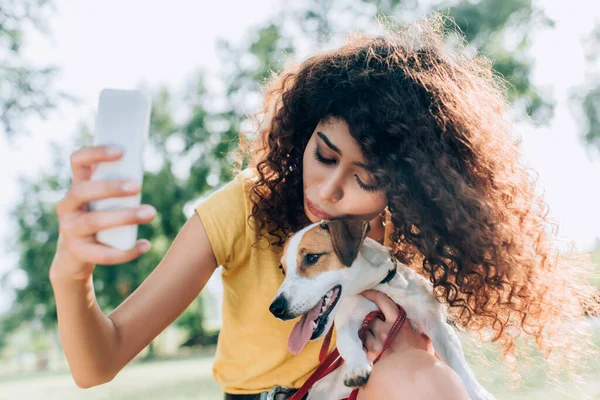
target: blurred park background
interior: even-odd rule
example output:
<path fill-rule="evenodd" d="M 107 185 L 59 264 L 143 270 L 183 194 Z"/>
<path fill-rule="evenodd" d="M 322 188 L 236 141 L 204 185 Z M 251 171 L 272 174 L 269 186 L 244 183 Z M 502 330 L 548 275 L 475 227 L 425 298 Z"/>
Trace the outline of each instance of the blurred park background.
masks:
<path fill-rule="evenodd" d="M 57 334 L 55 306 L 48 276 L 58 234 L 55 205 L 70 185 L 69 154 L 76 149 L 91 143 L 98 96 L 102 88 L 141 88 L 154 98 L 142 201 L 156 207 L 158 215 L 153 224 L 139 227 L 139 236 L 152 240 L 153 250 L 132 263 L 115 267 L 98 266 L 94 275 L 98 303 L 107 314 L 131 294 L 157 264 L 198 200 L 231 178 L 231 154 L 238 132 L 250 129 L 249 117 L 260 104 L 260 84 L 288 59 L 301 60 L 318 49 L 337 47 L 354 30 L 377 32 L 376 14 L 391 16 L 399 22 L 413 20 L 435 9 L 453 18 L 473 48 L 492 58 L 495 69 L 513 84 L 509 94 L 523 144 L 523 160 L 530 166 L 560 228 L 559 237 L 590 254 L 599 268 L 593 282 L 600 287 L 600 40 L 600 3 L 586 0 L 434 0 L 309 0 L 297 1 L 271 0 L 204 2 L 197 1 L 85 0 L 0 0 L 0 184 L 3 192 L 0 201 L 0 399 L 219 399 L 223 396 L 211 377 L 211 360 L 220 324 L 220 288 L 218 272 L 188 309 L 108 385 L 85 390 L 77 388 L 69 374 Z M 600 355 L 592 354 L 582 366 L 581 381 L 564 380 L 552 385 L 540 356 L 522 376 L 518 386 L 508 378 L 493 346 L 478 346 L 464 338 L 469 359 L 484 355 L 488 365 L 475 369 L 480 379 L 500 399 L 600 398 Z M 590 318 L 596 340 L 600 341 L 600 322 Z"/>

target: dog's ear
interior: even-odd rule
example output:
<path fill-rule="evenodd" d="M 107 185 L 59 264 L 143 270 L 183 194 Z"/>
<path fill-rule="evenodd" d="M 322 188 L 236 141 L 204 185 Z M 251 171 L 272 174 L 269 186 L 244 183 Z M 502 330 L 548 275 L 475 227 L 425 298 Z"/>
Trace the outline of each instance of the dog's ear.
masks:
<path fill-rule="evenodd" d="M 332 220 L 321 224 L 321 228 L 329 231 L 331 236 L 334 249 L 338 257 L 344 265 L 350 267 L 357 256 L 359 249 L 363 242 L 369 230 L 369 223 L 366 221 L 342 219 L 344 220 Z"/>

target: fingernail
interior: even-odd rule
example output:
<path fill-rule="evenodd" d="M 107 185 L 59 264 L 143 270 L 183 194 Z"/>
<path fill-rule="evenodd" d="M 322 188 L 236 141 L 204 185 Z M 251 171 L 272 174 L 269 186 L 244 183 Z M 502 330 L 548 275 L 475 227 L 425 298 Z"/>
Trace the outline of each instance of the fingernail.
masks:
<path fill-rule="evenodd" d="M 142 206 L 137 212 L 137 216 L 140 218 L 146 218 L 150 217 L 154 215 L 156 211 L 155 210 L 152 206 L 144 205 L 146 206 Z"/>
<path fill-rule="evenodd" d="M 127 192 L 132 192 L 136 191 L 140 188 L 140 184 L 138 182 L 132 181 L 127 181 L 129 182 L 125 182 L 122 186 L 122 189 Z"/>
<path fill-rule="evenodd" d="M 143 241 L 139 243 L 138 248 L 140 251 L 145 252 L 149 251 L 151 248 L 151 243 L 147 241 Z"/>
<path fill-rule="evenodd" d="M 123 151 L 120 147 L 116 146 L 111 146 L 106 149 L 106 154 L 108 154 L 110 156 L 118 155 L 123 153 Z"/>

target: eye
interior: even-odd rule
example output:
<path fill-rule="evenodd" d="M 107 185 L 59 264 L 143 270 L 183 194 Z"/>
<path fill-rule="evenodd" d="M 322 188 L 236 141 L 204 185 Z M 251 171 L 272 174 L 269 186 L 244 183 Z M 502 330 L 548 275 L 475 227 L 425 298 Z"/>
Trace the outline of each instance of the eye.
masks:
<path fill-rule="evenodd" d="M 304 256 L 304 263 L 309 265 L 313 265 L 318 261 L 321 256 L 321 254 L 317 254 L 309 253 Z"/>
<path fill-rule="evenodd" d="M 285 271 L 282 265 L 280 263 L 279 268 L 284 276 L 285 276 Z"/>
<path fill-rule="evenodd" d="M 319 153 L 318 148 L 315 147 L 314 151 L 313 153 L 316 160 L 322 163 L 327 165 L 331 165 L 336 163 L 336 160 L 334 159 L 329 159 L 324 157 Z"/>
<path fill-rule="evenodd" d="M 361 181 L 359 177 L 356 175 L 355 174 L 355 178 L 360 188 L 366 191 L 370 192 L 374 192 L 380 190 L 377 186 L 373 186 L 367 185 Z"/>

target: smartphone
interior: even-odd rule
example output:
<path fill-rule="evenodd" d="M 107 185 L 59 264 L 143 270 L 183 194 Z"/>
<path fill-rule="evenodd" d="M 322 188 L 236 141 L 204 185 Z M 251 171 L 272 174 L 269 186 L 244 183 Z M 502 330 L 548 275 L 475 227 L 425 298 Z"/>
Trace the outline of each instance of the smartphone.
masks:
<path fill-rule="evenodd" d="M 94 135 L 94 145 L 100 145 L 119 146 L 123 151 L 123 155 L 119 160 L 97 164 L 91 179 L 95 181 L 114 180 L 133 180 L 143 185 L 143 157 L 145 144 L 148 138 L 151 108 L 151 99 L 141 91 L 135 90 L 103 89 L 100 93 Z M 127 250 L 133 247 L 137 239 L 137 224 L 112 228 L 98 232 L 95 237 L 99 242 L 118 249 Z M 106 211 L 137 207 L 141 202 L 141 192 L 135 196 L 102 199 L 90 202 L 90 211 Z"/>

